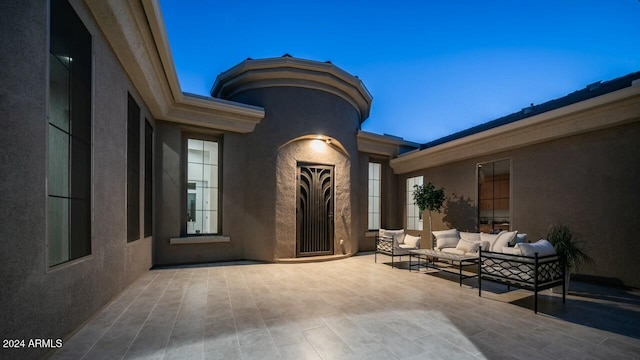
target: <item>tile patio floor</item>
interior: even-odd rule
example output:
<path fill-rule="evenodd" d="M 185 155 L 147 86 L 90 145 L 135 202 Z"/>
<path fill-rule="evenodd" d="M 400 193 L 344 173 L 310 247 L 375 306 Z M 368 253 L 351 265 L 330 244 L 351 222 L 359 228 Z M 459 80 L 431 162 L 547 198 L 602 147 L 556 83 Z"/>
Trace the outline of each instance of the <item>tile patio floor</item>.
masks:
<path fill-rule="evenodd" d="M 375 265 L 372 253 L 331 262 L 296 264 L 258 264 L 232 263 L 207 266 L 151 270 L 140 278 L 75 334 L 50 358 L 58 359 L 464 359 L 640 359 L 640 291 L 632 292 L 572 282 L 572 292 L 564 306 L 557 294 L 545 291 L 540 298 L 540 312 L 536 315 L 532 312 L 533 300 L 529 291 L 508 291 L 501 285 L 484 286 L 483 297 L 479 299 L 476 279 L 467 279 L 460 288 L 456 279 L 434 274 L 411 272 L 384 264 L 389 258 L 381 255 Z"/>

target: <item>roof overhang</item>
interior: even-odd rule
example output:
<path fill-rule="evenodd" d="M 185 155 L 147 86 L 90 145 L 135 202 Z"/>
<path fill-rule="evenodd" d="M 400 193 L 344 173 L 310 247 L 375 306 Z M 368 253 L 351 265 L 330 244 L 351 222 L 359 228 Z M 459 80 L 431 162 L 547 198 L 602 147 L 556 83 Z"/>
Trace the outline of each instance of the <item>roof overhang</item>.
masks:
<path fill-rule="evenodd" d="M 228 99 L 239 93 L 253 89 L 271 87 L 298 87 L 319 90 L 333 94 L 345 100 L 358 112 L 361 123 L 368 118 L 372 101 L 372 97 L 361 80 L 329 62 L 320 62 L 296 58 L 286 55 L 282 57 L 262 59 L 248 59 L 220 74 L 216 79 L 211 91 L 213 97 Z"/>
<path fill-rule="evenodd" d="M 461 138 L 419 151 L 406 154 L 392 160 L 390 164 L 396 174 L 402 174 L 477 157 L 510 150 L 521 147 L 579 134 L 634 122 L 640 121 L 640 81 L 636 80 L 631 86 L 617 91 L 576 103 L 498 127 Z"/>
<path fill-rule="evenodd" d="M 157 119 L 221 130 L 244 133 L 251 132 L 264 116 L 264 110 L 259 107 L 218 99 L 183 93 L 179 85 L 159 5 L 156 0 L 122 1 L 85 0 L 97 23 L 153 116 Z"/>
<path fill-rule="evenodd" d="M 398 137 L 383 135 L 362 131 L 358 131 L 357 136 L 357 141 L 358 151 L 360 152 L 389 157 L 394 157 L 401 153 L 403 148 L 412 149 L 416 149 L 420 146 L 418 143 L 410 142 Z"/>

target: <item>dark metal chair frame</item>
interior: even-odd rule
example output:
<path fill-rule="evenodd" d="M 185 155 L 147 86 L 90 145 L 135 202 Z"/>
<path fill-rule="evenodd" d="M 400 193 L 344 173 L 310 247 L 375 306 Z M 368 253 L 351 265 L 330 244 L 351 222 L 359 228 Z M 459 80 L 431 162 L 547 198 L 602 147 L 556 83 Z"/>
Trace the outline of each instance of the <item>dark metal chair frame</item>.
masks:
<path fill-rule="evenodd" d="M 377 264 L 377 254 L 379 253 L 387 255 L 392 258 L 392 269 L 394 266 L 394 257 L 399 256 L 402 262 L 402 256 L 409 256 L 408 250 L 404 249 L 398 249 L 393 246 L 394 242 L 392 237 L 382 236 L 376 235 L 376 248 L 374 256 L 374 260 Z M 398 254 L 398 252 L 399 251 L 402 253 Z"/>

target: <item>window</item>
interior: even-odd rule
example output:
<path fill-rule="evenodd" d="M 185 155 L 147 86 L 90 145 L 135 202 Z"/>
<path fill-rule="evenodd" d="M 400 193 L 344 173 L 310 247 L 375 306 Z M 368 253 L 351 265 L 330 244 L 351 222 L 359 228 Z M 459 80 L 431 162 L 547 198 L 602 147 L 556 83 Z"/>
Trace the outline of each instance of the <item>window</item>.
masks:
<path fill-rule="evenodd" d="M 478 227 L 481 232 L 490 233 L 496 233 L 505 230 L 510 230 L 510 160 L 503 160 L 499 161 L 484 163 L 478 165 L 478 181 L 479 213 L 478 217 L 479 221 Z"/>
<path fill-rule="evenodd" d="M 371 163 L 370 161 L 369 165 L 368 188 L 368 229 L 373 230 L 379 229 L 381 225 L 381 164 L 377 163 Z"/>
<path fill-rule="evenodd" d="M 127 143 L 127 241 L 130 242 L 140 239 L 140 108 L 133 98 L 129 94 L 128 98 Z"/>
<path fill-rule="evenodd" d="M 91 169 L 92 127 L 91 111 L 92 105 L 92 40 L 91 36 L 71 6 L 64 0 L 52 0 L 50 8 L 50 32 L 48 122 L 48 175 L 47 179 L 48 203 L 47 214 L 48 230 L 48 265 L 53 266 L 91 254 L 91 193 L 92 173 Z"/>
<path fill-rule="evenodd" d="M 218 234 L 220 230 L 219 225 L 219 154 L 219 141 L 209 141 L 190 138 L 187 145 L 187 185 L 186 189 L 187 223 L 186 229 L 187 234 Z"/>
<path fill-rule="evenodd" d="M 412 177 L 407 179 L 406 192 L 406 200 L 407 208 L 406 212 L 407 220 L 406 229 L 411 230 L 423 230 L 423 225 L 422 215 L 420 212 L 418 207 L 415 203 L 413 196 L 414 188 L 415 185 L 423 185 L 423 179 L 422 175 L 417 177 Z"/>
<path fill-rule="evenodd" d="M 152 199 L 153 193 L 152 189 L 153 183 L 153 129 L 149 121 L 145 119 L 145 159 L 144 182 L 144 237 L 152 236 L 153 218 L 153 204 Z"/>

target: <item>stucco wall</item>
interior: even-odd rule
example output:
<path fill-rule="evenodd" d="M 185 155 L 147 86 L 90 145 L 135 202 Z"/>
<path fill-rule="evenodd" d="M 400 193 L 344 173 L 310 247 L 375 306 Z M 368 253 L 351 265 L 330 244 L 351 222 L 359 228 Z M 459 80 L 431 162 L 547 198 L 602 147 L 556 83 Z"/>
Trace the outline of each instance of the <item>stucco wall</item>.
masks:
<path fill-rule="evenodd" d="M 266 116 L 253 132 L 248 134 L 218 133 L 209 130 L 158 121 L 156 136 L 157 167 L 155 171 L 157 187 L 155 202 L 162 205 L 156 208 L 157 231 L 155 235 L 154 265 L 178 264 L 246 259 L 268 261 L 295 257 L 296 225 L 296 167 L 299 162 L 335 165 L 335 253 L 341 253 L 340 239 L 344 240 L 346 253 L 355 253 L 358 248 L 358 219 L 352 219 L 354 206 L 359 200 L 358 194 L 352 191 L 352 181 L 358 181 L 360 176 L 355 134 L 359 124 L 357 112 L 341 98 L 321 91 L 299 88 L 280 87 L 259 89 L 243 92 L 230 100 L 265 107 Z M 222 138 L 222 235 L 229 237 L 230 242 L 216 243 L 170 245 L 170 238 L 187 236 L 182 211 L 186 208 L 184 195 L 185 183 L 185 167 L 184 148 L 185 134 Z M 344 147 L 345 151 L 339 150 L 334 144 L 319 152 L 310 147 L 312 140 L 298 138 L 312 134 L 320 134 L 332 137 Z"/>
<path fill-rule="evenodd" d="M 337 96 L 316 90 L 290 87 L 273 87 L 246 91 L 235 96 L 229 100 L 265 107 L 266 115 L 254 132 L 243 136 L 243 145 L 247 150 L 243 169 L 245 200 L 244 217 L 235 224 L 242 227 L 245 240 L 245 256 L 250 259 L 270 261 L 290 256 L 295 250 L 291 243 L 292 233 L 295 240 L 295 190 L 295 172 L 291 172 L 297 161 L 307 161 L 335 165 L 335 241 L 344 240 L 346 253 L 357 252 L 359 219 L 351 217 L 359 197 L 352 190 L 352 182 L 359 178 L 359 162 L 355 134 L 359 124 L 358 114 L 347 102 Z M 346 154 L 342 154 L 331 148 L 324 154 L 315 153 L 308 148 L 309 140 L 302 140 L 288 143 L 300 137 L 318 134 L 332 137 L 344 147 Z M 336 253 L 340 253 L 340 246 L 335 246 Z"/>
<path fill-rule="evenodd" d="M 106 304 L 128 285 L 151 267 L 151 238 L 127 244 L 126 227 L 126 165 L 127 93 L 131 92 L 141 106 L 143 115 L 153 121 L 128 79 L 124 71 L 81 1 L 70 1 L 93 36 L 94 70 L 93 120 L 92 255 L 49 269 L 46 256 L 47 230 L 46 224 L 47 194 L 47 75 L 48 51 L 47 1 L 4 2 L 0 8 L 0 40 L 2 44 L 0 75 L 3 83 L 0 92 L 1 131 L 0 196 L 2 203 L 0 207 L 0 270 L 3 280 L 0 302 L 0 333 L 4 338 L 25 339 L 65 337 Z M 47 349 L 2 350 L 2 355 L 13 359 L 41 357 Z"/>
<path fill-rule="evenodd" d="M 637 225 L 640 221 L 640 194 L 638 187 L 640 176 L 640 164 L 637 160 L 640 156 L 640 121 L 629 124 L 560 139 L 496 154 L 477 158 L 402 175 L 399 188 L 404 191 L 406 177 L 424 174 L 425 183 L 430 181 L 437 186 L 444 186 L 447 199 L 443 213 L 434 216 L 434 230 L 456 227 L 461 230 L 473 230 L 477 207 L 476 168 L 478 163 L 510 158 L 512 162 L 512 210 L 512 230 L 527 233 L 529 241 L 535 241 L 546 236 L 549 227 L 554 224 L 567 224 L 584 240 L 589 253 L 597 262 L 596 268 L 582 268 L 578 273 L 594 276 L 603 281 L 640 288 L 640 274 L 636 270 L 636 255 L 640 250 L 640 244 L 637 240 Z M 425 221 L 424 238 L 429 231 Z M 399 209 L 404 212 L 402 204 Z"/>
<path fill-rule="evenodd" d="M 243 144 L 239 140 L 241 135 L 223 134 L 200 128 L 182 126 L 158 120 L 156 134 L 156 160 L 155 174 L 156 184 L 155 203 L 160 205 L 155 207 L 157 221 L 154 246 L 154 265 L 197 263 L 244 259 L 242 228 L 244 194 L 244 181 L 242 172 L 244 160 Z M 186 225 L 185 221 L 186 205 L 185 191 L 186 187 L 185 141 L 188 136 L 203 138 L 222 139 L 222 212 L 221 235 L 229 236 L 231 241 L 219 243 L 191 244 L 170 244 L 170 239 L 186 236 Z"/>
<path fill-rule="evenodd" d="M 375 250 L 375 236 L 374 232 L 369 232 L 368 225 L 368 166 L 369 162 L 381 163 L 381 228 L 388 229 L 399 229 L 403 227 L 403 214 L 398 211 L 400 205 L 404 195 L 398 188 L 398 180 L 399 176 L 395 174 L 389 164 L 389 158 L 378 155 L 373 155 L 362 153 L 360 155 L 360 168 L 361 166 L 360 182 L 358 193 L 360 203 L 359 214 L 360 223 L 359 232 L 360 236 L 359 245 L 359 251 L 371 251 Z"/>
<path fill-rule="evenodd" d="M 353 253 L 354 243 L 351 238 L 352 232 L 350 228 L 352 212 L 350 208 L 351 178 L 349 157 L 334 147 L 319 140 L 298 140 L 279 149 L 276 166 L 277 174 L 275 211 L 276 215 L 275 231 L 276 239 L 275 259 L 296 257 L 296 226 L 297 184 L 296 178 L 297 172 L 297 167 L 300 162 L 307 163 L 334 165 L 334 250 L 336 254 L 341 254 L 340 239 L 345 240 L 345 253 Z"/>

